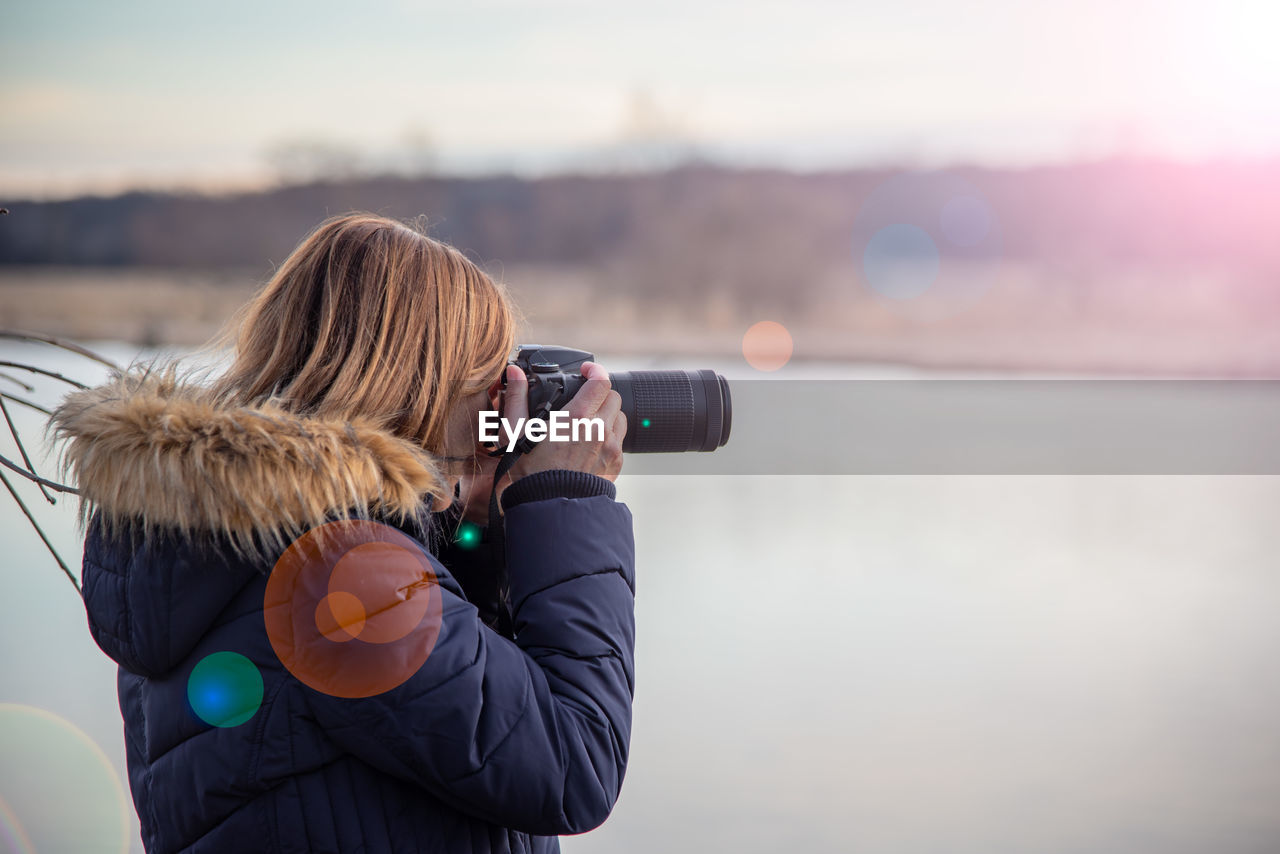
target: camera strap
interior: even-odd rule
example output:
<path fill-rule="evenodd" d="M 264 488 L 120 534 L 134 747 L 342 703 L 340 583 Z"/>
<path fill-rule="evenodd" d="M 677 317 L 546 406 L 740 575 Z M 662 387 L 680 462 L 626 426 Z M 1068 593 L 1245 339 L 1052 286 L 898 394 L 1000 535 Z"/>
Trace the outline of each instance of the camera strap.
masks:
<path fill-rule="evenodd" d="M 497 484 L 509 471 L 520 456 L 528 450 L 517 445 L 513 450 L 500 452 L 501 457 L 495 470 L 489 500 L 487 532 L 492 554 L 500 568 L 499 574 L 498 631 L 509 638 L 514 635 L 513 619 L 509 605 L 509 578 L 507 570 L 505 542 L 505 530 L 498 500 Z"/>
<path fill-rule="evenodd" d="M 514 638 L 514 623 L 509 604 L 510 593 L 505 544 L 505 529 L 498 501 L 497 484 L 508 473 L 520 456 L 529 452 L 538 445 L 525 435 L 520 436 L 510 450 L 495 450 L 489 452 L 490 457 L 500 457 L 494 473 L 489 499 L 487 533 L 492 555 L 500 567 L 498 575 L 499 593 L 497 630 L 505 636 Z M 544 403 L 529 417 L 545 417 L 550 408 L 550 403 Z M 500 406 L 500 416 L 505 408 Z"/>

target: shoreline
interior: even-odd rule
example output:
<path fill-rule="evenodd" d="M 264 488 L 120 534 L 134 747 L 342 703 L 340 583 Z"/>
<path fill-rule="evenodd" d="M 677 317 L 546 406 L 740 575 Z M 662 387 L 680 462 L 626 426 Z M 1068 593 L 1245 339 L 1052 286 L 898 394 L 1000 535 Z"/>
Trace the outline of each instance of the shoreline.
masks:
<path fill-rule="evenodd" d="M 580 269 L 508 268 L 504 277 L 524 316 L 524 340 L 564 344 L 624 358 L 669 363 L 674 359 L 701 359 L 748 368 L 741 354 L 742 335 L 751 324 L 763 319 L 784 323 L 794 339 L 791 367 L 841 365 L 898 372 L 1028 374 L 1202 378 L 1280 378 L 1280 343 L 1266 317 L 1241 313 L 1205 318 L 1188 311 L 1185 315 L 1064 311 L 1045 301 L 993 289 L 987 299 L 962 305 L 894 304 L 846 291 L 836 293 L 821 306 L 802 305 L 752 314 L 723 295 L 696 295 L 679 305 L 596 289 L 588 272 Z M 197 348 L 210 342 L 259 287 L 261 274 L 240 270 L 0 267 L 0 327 L 36 331 L 84 342 L 124 342 L 145 348 Z"/>

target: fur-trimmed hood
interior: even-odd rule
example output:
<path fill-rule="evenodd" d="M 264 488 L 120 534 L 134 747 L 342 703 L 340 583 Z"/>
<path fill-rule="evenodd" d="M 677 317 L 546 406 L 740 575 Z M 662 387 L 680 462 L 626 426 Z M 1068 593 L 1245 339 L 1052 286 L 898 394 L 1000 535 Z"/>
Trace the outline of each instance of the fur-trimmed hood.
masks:
<path fill-rule="evenodd" d="M 445 486 L 434 458 L 422 448 L 361 419 L 347 421 L 294 415 L 275 405 L 247 407 L 222 403 L 206 386 L 177 380 L 173 374 L 135 373 L 118 376 L 108 384 L 68 395 L 49 421 L 60 439 L 66 439 L 62 462 L 81 493 L 84 514 L 96 513 L 104 524 L 141 524 L 144 528 L 225 534 L 243 550 L 265 543 L 277 545 L 339 513 L 377 514 L 400 519 L 418 514 Z"/>

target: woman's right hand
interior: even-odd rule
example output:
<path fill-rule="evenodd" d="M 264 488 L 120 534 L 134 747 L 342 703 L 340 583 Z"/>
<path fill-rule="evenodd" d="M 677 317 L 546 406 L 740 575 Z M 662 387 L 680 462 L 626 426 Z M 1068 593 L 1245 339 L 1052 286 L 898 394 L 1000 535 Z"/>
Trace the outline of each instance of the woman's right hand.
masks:
<path fill-rule="evenodd" d="M 621 410 L 621 396 L 611 389 L 608 373 L 603 367 L 593 362 L 583 362 L 581 372 L 587 380 L 565 407 L 570 419 L 600 418 L 605 426 L 603 442 L 593 438 L 566 442 L 544 440 L 517 460 L 510 472 L 513 481 L 542 470 L 563 469 L 587 472 L 614 481 L 622 469 L 622 443 L 627 429 L 626 416 Z M 528 396 L 527 379 L 519 367 L 510 364 L 506 369 L 503 416 L 513 424 L 520 418 L 528 418 Z M 594 436 L 598 431 L 584 430 L 587 436 Z"/>

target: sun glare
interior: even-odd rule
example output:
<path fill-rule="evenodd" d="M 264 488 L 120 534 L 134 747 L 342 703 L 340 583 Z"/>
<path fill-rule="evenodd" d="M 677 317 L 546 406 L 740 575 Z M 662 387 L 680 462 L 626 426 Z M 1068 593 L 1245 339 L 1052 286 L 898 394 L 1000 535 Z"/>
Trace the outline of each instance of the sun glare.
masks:
<path fill-rule="evenodd" d="M 1212 130 L 1240 146 L 1260 152 L 1280 146 L 1280 113 L 1274 106 L 1280 99 L 1280 53 L 1275 46 L 1276 35 L 1280 32 L 1280 4 L 1268 0 L 1230 0 L 1219 4 L 1199 2 L 1182 4 L 1177 10 L 1172 76 L 1196 111 L 1186 119 L 1222 123 Z"/>

